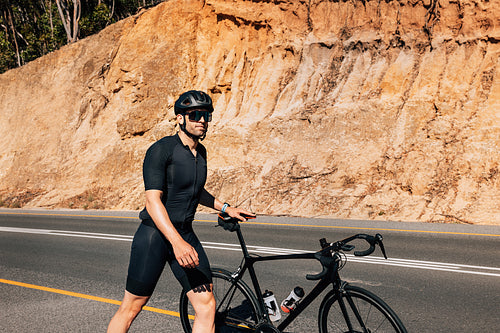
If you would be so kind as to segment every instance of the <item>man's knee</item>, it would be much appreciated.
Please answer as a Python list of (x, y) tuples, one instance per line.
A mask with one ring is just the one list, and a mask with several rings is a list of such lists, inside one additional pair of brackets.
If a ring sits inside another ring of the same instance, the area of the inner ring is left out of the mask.
[(120, 312), (128, 317), (134, 317), (141, 311), (143, 306), (134, 303), (132, 304), (122, 304), (119, 309)]
[(214, 314), (215, 310), (216, 302), (210, 285), (206, 285), (195, 288), (188, 293), (188, 296), (194, 308), (197, 315), (207, 315)]
[(211, 295), (205, 300), (204, 304), (205, 310), (211, 312), (215, 312), (216, 304), (216, 302), (213, 294), (212, 293), (208, 294)]
[(137, 296), (127, 292), (122, 303), (120, 306), (119, 310), (122, 314), (127, 316), (128, 317), (134, 318), (142, 309), (147, 302), (149, 298), (150, 297)]

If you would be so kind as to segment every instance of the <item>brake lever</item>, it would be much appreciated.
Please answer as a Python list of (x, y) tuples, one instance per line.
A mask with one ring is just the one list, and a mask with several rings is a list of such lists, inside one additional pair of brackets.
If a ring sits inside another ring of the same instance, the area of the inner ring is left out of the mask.
[(386, 254), (385, 248), (382, 241), (383, 239), (382, 235), (378, 234), (376, 234), (375, 239), (376, 239), (376, 243), (380, 246), (381, 251), (385, 259), (389, 259), (388, 258)]

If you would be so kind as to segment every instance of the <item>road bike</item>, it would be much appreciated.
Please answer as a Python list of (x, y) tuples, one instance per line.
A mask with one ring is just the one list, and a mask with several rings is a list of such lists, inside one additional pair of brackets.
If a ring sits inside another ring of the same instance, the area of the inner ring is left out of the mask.
[[(354, 251), (354, 256), (367, 256), (374, 252), (376, 245), (379, 246), (385, 258), (387, 258), (381, 235), (358, 234), (329, 244), (324, 238), (320, 240), (321, 250), (314, 252), (263, 256), (258, 256), (249, 254), (238, 220), (221, 213), (218, 218), (218, 224), (227, 230), (236, 232), (244, 256), (239, 267), (233, 273), (221, 268), (212, 268), (213, 290), (216, 301), (216, 315), (215, 320), (216, 332), (242, 332), (271, 333), (283, 332), (323, 291), (330, 287), (320, 305), (318, 315), (318, 328), (320, 333), (332, 333), (336, 332), (351, 333), (395, 332), (406, 333), (406, 328), (392, 309), (376, 295), (364, 289), (350, 284), (340, 278), (339, 272), (346, 262), (345, 252), (353, 251), (355, 247), (352, 242), (359, 239), (366, 241), (369, 245), (368, 249), (361, 251)], [(307, 274), (305, 279), (318, 281), (314, 288), (300, 300), (285, 318), (273, 324), (268, 313), (277, 309), (270, 309), (264, 298), (254, 266), (258, 262), (290, 259), (316, 259), (322, 264), (322, 271), (317, 274)], [(180, 299), (180, 317), (184, 331), (190, 333), (194, 316), (194, 312), (183, 290)], [(253, 290), (242, 279), (247, 271), (250, 277)]]

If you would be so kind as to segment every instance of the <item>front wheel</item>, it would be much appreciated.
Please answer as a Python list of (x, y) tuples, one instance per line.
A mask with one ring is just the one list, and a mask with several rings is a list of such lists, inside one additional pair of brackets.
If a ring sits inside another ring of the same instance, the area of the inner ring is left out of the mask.
[(346, 285), (339, 298), (334, 290), (330, 292), (325, 296), (319, 310), (319, 329), (320, 333), (361, 333), (390, 332), (405, 333), (407, 332), (401, 321), (390, 307), (378, 297), (367, 290), (354, 286)]
[[(213, 292), (216, 302), (216, 315), (215, 320), (216, 332), (224, 333), (229, 332), (254, 332), (260, 317), (260, 311), (257, 305), (257, 301), (254, 295), (243, 281), (234, 282), (230, 272), (223, 269), (212, 268)], [(180, 317), (184, 332), (191, 333), (194, 316), (194, 311), (185, 292), (183, 291), (180, 298)]]

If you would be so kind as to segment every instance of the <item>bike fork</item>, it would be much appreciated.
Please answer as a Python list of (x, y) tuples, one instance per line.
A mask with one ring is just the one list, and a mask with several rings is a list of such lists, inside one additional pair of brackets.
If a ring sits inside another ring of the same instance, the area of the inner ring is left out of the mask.
[(349, 315), (347, 307), (345, 301), (344, 303), (344, 298), (347, 299), (347, 302), (358, 323), (359, 323), (364, 333), (371, 333), (366, 327), (362, 318), (354, 302), (349, 294), (344, 291), (344, 286), (346, 285), (345, 281), (339, 291), (337, 298), (343, 315), (346, 321), (348, 328), (349, 332), (354, 332), (354, 330), (351, 319)]

